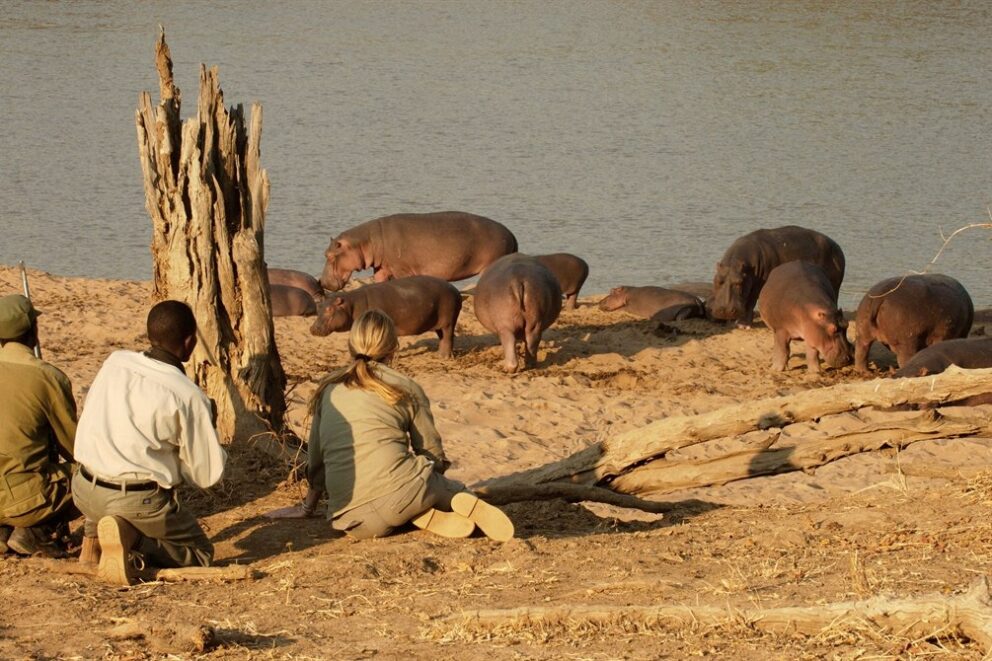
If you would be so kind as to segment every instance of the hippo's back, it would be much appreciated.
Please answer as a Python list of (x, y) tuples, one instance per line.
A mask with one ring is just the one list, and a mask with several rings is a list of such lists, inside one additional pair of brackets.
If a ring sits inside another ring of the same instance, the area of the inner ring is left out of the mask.
[(577, 293), (581, 288), (589, 274), (589, 267), (587, 262), (575, 255), (567, 253), (555, 253), (533, 256), (554, 274), (558, 280), (564, 295)]
[(462, 303), (460, 293), (450, 282), (431, 276), (411, 276), (363, 286), (349, 293), (353, 300), (355, 319), (368, 309), (375, 308), (383, 311), (392, 318), (400, 335), (416, 334), (442, 326), (449, 322), (453, 325), (459, 315)]
[(517, 241), (511, 231), (503, 225), (486, 217), (459, 211), (412, 214), (395, 214), (368, 221), (356, 228), (356, 236), (367, 236), (382, 259), (382, 265), (396, 278), (414, 275), (430, 275), (449, 281), (461, 280), (477, 274), (501, 256), (517, 251)]
[(944, 371), (952, 364), (965, 369), (980, 369), (992, 367), (992, 338), (959, 338), (936, 343), (918, 352), (902, 367), (894, 373), (894, 377), (916, 377), (931, 374), (938, 374)]
[(940, 324), (942, 319), (953, 319), (952, 325), (957, 329), (956, 336), (960, 336), (963, 328), (964, 335), (970, 329), (974, 315), (973, 303), (966, 289), (954, 278), (941, 274), (915, 274), (885, 279), (875, 284), (864, 297), (859, 305), (857, 313), (858, 333), (863, 328), (875, 328), (882, 326), (918, 325), (921, 320), (928, 320), (930, 325)]
[(760, 275), (766, 279), (774, 267), (796, 260), (800, 260), (819, 265), (823, 270), (838, 293), (844, 276), (846, 261), (841, 247), (830, 237), (818, 231), (794, 225), (756, 230), (738, 239), (727, 252), (729, 256), (742, 255), (756, 267)]

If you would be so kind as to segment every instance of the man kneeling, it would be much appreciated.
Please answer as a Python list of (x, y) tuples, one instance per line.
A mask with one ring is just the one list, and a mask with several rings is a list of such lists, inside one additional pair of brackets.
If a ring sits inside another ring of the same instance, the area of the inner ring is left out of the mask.
[(132, 585), (142, 564), (163, 567), (208, 566), (213, 559), (213, 546), (192, 514), (180, 507), (175, 488), (185, 480), (205, 489), (221, 479), (226, 457), (214, 430), (209, 398), (185, 375), (182, 364), (188, 360), (196, 344), (196, 322), (190, 307), (178, 301), (163, 301), (152, 308), (146, 320), (150, 349), (142, 353), (123, 350), (115, 351), (102, 365), (87, 396), (77, 430), (75, 448), (80, 467), (72, 481), (73, 501), (85, 517), (83, 557), (94, 558), (99, 545), (99, 575), (112, 583)]

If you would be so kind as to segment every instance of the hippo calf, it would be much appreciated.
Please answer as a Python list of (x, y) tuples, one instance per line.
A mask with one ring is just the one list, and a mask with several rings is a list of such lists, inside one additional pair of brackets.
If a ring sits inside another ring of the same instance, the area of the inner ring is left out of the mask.
[(455, 287), (446, 281), (430, 276), (412, 276), (384, 282), (367, 285), (354, 290), (328, 295), (317, 311), (317, 317), (310, 329), (311, 334), (319, 336), (350, 330), (354, 320), (367, 310), (375, 308), (384, 311), (394, 322), (398, 335), (403, 336), (415, 335), (435, 330), (439, 338), (438, 354), (442, 357), (451, 357), (456, 323), (461, 310), (462, 302), (461, 295)]
[(599, 310), (610, 311), (621, 310), (643, 318), (650, 318), (659, 321), (668, 321), (706, 317), (702, 301), (696, 296), (688, 292), (654, 286), (621, 286), (611, 289), (609, 294), (598, 303)]
[(852, 348), (846, 336), (847, 324), (837, 306), (837, 293), (827, 274), (820, 266), (802, 261), (791, 261), (773, 268), (762, 289), (757, 303), (763, 320), (774, 333), (774, 351), (771, 368), (778, 371), (785, 371), (790, 354), (790, 342), (796, 338), (805, 342), (808, 371), (813, 374), (819, 374), (819, 359), (821, 355), (829, 366), (836, 368), (851, 364)]
[(270, 286), (270, 297), (273, 317), (292, 316), (312, 316), (317, 312), (316, 302), (310, 293), (298, 287), (277, 284)]
[(558, 280), (565, 300), (564, 309), (573, 310), (577, 308), (577, 297), (580, 290), (589, 275), (589, 267), (586, 261), (574, 255), (567, 253), (555, 253), (546, 255), (539, 255), (533, 256), (553, 273)]
[(800, 260), (822, 266), (836, 294), (839, 292), (845, 269), (845, 257), (839, 245), (824, 234), (798, 226), (786, 226), (772, 229), (759, 229), (735, 240), (718, 263), (713, 282), (713, 297), (708, 310), (713, 319), (736, 320), (740, 326), (750, 326), (753, 320), (753, 312), (760, 293), (772, 270), (779, 265), (795, 260)]
[(855, 366), (861, 372), (868, 373), (867, 359), (871, 344), (877, 340), (890, 348), (895, 353), (900, 367), (905, 366), (916, 352), (940, 341), (967, 337), (973, 321), (974, 309), (972, 300), (965, 288), (954, 278), (937, 273), (888, 278), (873, 286), (859, 304), (856, 315)]
[(332, 239), (325, 253), (326, 262), (320, 278), (321, 285), (327, 290), (338, 291), (344, 287), (354, 271), (372, 268), (376, 282), (416, 275), (429, 275), (448, 281), (457, 281), (476, 275), (498, 258), (517, 251), (517, 239), (505, 226), (488, 218), (464, 212), (449, 211), (423, 214), (397, 214), (374, 219), (347, 230)]
[(267, 268), (269, 285), (281, 285), (295, 287), (303, 290), (307, 292), (316, 300), (321, 300), (324, 295), (324, 291), (319, 282), (316, 278), (304, 272), (290, 269), (272, 268)]
[(476, 286), (474, 303), (476, 316), (481, 324), (499, 337), (504, 353), (504, 370), (515, 373), (519, 368), (516, 347), (517, 341), (524, 341), (525, 367), (536, 365), (538, 349), (542, 334), (559, 316), (562, 306), (562, 293), (558, 280), (550, 270), (534, 257), (517, 253), (500, 258), (483, 271)]

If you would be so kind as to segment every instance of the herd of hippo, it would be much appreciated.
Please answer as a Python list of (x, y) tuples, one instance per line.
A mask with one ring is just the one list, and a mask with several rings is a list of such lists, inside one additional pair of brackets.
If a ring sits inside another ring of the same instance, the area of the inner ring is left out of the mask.
[[(273, 315), (317, 315), (310, 332), (321, 336), (350, 329), (353, 320), (370, 307), (381, 309), (393, 319), (400, 335), (437, 332), (441, 357), (451, 357), (456, 323), (462, 307), (462, 293), (449, 283), (479, 275), (474, 294), (474, 311), (481, 325), (498, 336), (504, 352), (504, 370), (518, 371), (517, 342), (524, 342), (524, 366), (534, 366), (542, 332), (557, 320), (562, 308), (575, 309), (579, 292), (589, 273), (586, 261), (567, 253), (531, 256), (519, 252), (516, 237), (501, 223), (470, 213), (452, 211), (421, 214), (397, 214), (374, 219), (347, 230), (331, 240), (319, 280), (297, 270), (268, 269)], [(853, 346), (847, 336), (848, 324), (837, 304), (845, 269), (844, 253), (837, 243), (820, 232), (796, 226), (752, 231), (733, 242), (717, 265), (713, 282), (659, 287), (617, 286), (598, 304), (601, 310), (621, 310), (660, 322), (699, 317), (751, 326), (756, 306), (775, 338), (772, 369), (785, 370), (791, 340), (804, 340), (809, 371), (817, 374), (821, 357), (832, 368), (854, 363), (859, 372), (868, 372), (868, 349), (877, 340), (894, 351), (899, 365), (896, 377), (938, 373), (953, 363), (965, 368), (992, 367), (992, 339), (967, 339), (975, 315), (972, 300), (962, 285), (947, 275), (925, 274), (890, 278), (877, 283), (863, 298), (855, 314), (856, 342)], [(341, 292), (354, 272), (372, 268), (375, 283)]]

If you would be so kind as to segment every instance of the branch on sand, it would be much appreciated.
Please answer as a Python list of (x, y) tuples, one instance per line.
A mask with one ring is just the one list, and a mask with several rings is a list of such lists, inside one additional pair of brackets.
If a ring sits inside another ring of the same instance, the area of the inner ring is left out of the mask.
[[(591, 487), (588, 500), (594, 501), (605, 491), (631, 495), (665, 492), (796, 470), (809, 470), (842, 457), (889, 447), (901, 447), (920, 440), (971, 436), (990, 429), (992, 422), (984, 410), (966, 418), (929, 413), (907, 418), (906, 412), (873, 413), (874, 423), (849, 431), (830, 431), (828, 424), (820, 424), (807, 440), (791, 438), (777, 448), (772, 445), (789, 435), (788, 425), (817, 420), (867, 407), (887, 408), (909, 404), (933, 406), (992, 391), (992, 369), (964, 370), (953, 366), (941, 374), (916, 378), (883, 379), (810, 390), (793, 395), (737, 404), (700, 415), (670, 417), (590, 446), (560, 461), (475, 486), (479, 494), (497, 497), (501, 503), (555, 497), (579, 494), (576, 485)], [(674, 451), (711, 441), (722, 441), (736, 448), (721, 456), (692, 461), (669, 457)], [(767, 434), (750, 447), (740, 450), (740, 436), (761, 431)]]
[(974, 582), (967, 592), (954, 596), (932, 594), (909, 598), (878, 596), (865, 600), (830, 603), (806, 607), (754, 608), (737, 609), (730, 607), (670, 605), (652, 606), (619, 606), (569, 605), (468, 611), (446, 617), (436, 627), (443, 628), (461, 627), (471, 632), (497, 633), (501, 630), (518, 632), (522, 629), (548, 630), (553, 627), (603, 627), (684, 629), (705, 626), (741, 625), (759, 631), (777, 634), (799, 633), (812, 636), (843, 626), (859, 626), (866, 622), (883, 630), (914, 639), (960, 634), (975, 642), (986, 652), (992, 651), (992, 598), (987, 577), (983, 576)]

